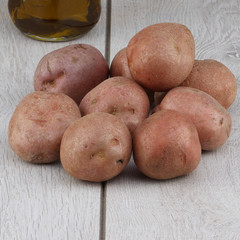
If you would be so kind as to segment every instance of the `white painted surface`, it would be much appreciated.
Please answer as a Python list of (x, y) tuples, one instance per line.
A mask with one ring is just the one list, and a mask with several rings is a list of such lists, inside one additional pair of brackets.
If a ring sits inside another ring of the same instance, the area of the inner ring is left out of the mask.
[(48, 165), (36, 165), (27, 163), (19, 159), (11, 150), (8, 144), (7, 137), (7, 129), (9, 120), (15, 108), (19, 102), (24, 96), (33, 91), (33, 75), (36, 67), (40, 59), (47, 53), (55, 49), (74, 43), (86, 43), (94, 45), (105, 55), (106, 3), (106, 1), (102, 1), (102, 15), (100, 21), (94, 29), (85, 36), (74, 41), (62, 43), (49, 43), (36, 41), (24, 36), (16, 29), (12, 23), (8, 13), (7, 0), (0, 0), (0, 103), (0, 197), (0, 240), (49, 240), (82, 239), (86, 240), (99, 238), (100, 224), (100, 206), (101, 184), (88, 183), (76, 180), (72, 178), (64, 171), (59, 162)]
[[(103, 0), (103, 10), (101, 19), (97, 26), (85, 36), (72, 42), (62, 43), (49, 43), (35, 41), (25, 37), (15, 29), (8, 15), (6, 0), (0, 0), (0, 125), (0, 239), (7, 240), (49, 239), (54, 240), (64, 239), (99, 240), (100, 220), (101, 185), (77, 181), (66, 174), (59, 163), (47, 165), (34, 165), (23, 162), (10, 149), (7, 140), (7, 126), (12, 113), (20, 100), (27, 94), (33, 90), (32, 78), (36, 65), (43, 55), (57, 48), (74, 43), (86, 43), (94, 45), (104, 54), (105, 50), (105, 41), (106, 1)], [(107, 240), (136, 240), (193, 240), (197, 239), (240, 240), (240, 144), (239, 140), (240, 132), (240, 103), (238, 94), (237, 99), (230, 109), (233, 122), (233, 128), (229, 141), (221, 148), (213, 152), (204, 153), (199, 167), (192, 173), (187, 176), (167, 181), (154, 181), (140, 174), (132, 161), (122, 174), (106, 184), (106, 225), (105, 234)], [(229, 67), (240, 82), (240, 0), (221, 0), (215, 1), (205, 0), (201, 1), (197, 0), (151, 0), (147, 1), (133, 0), (112, 0), (111, 37), (110, 45), (111, 59), (121, 48), (125, 47), (132, 36), (142, 28), (153, 23), (170, 21), (182, 23), (188, 26), (193, 33), (196, 43), (196, 57), (200, 59), (211, 58), (221, 61)]]
[[(227, 143), (221, 148), (213, 152), (204, 152), (199, 166), (194, 172), (186, 176), (166, 181), (157, 181), (149, 179), (140, 174), (132, 161), (121, 176), (107, 183), (106, 204), (106, 239), (124, 240), (128, 239), (149, 240), (193, 240), (197, 239), (240, 240), (240, 144), (239, 140), (240, 132), (240, 102), (238, 93), (236, 101), (229, 110), (233, 121), (232, 133)], [(134, 0), (123, 0), (121, 1), (113, 1), (112, 5), (111, 38), (111, 60), (121, 48), (125, 47), (132, 36), (139, 30), (148, 25), (159, 22), (177, 22), (187, 25), (193, 33), (196, 43), (196, 58), (200, 59), (211, 58), (221, 61), (231, 69), (240, 83), (240, 0), (225, 1), (176, 0), (167, 1), (161, 0), (140, 1)]]

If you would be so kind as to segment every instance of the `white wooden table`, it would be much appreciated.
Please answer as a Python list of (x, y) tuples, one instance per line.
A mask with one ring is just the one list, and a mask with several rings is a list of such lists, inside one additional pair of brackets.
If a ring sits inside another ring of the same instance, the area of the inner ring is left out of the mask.
[(240, 234), (240, 106), (239, 93), (235, 102), (229, 110), (232, 117), (233, 126), (231, 135), (227, 143), (217, 151), (211, 152), (204, 152), (199, 166), (195, 171), (187, 176), (166, 181), (154, 181), (140, 174), (132, 161), (122, 174), (114, 179), (103, 184), (99, 183), (89, 183), (73, 179), (64, 171), (59, 162), (48, 165), (35, 165), (27, 163), (21, 160), (13, 153), (8, 144), (7, 133), (8, 122), (16, 106), (23, 97), (33, 91), (33, 76), (37, 63), (43, 55), (55, 49), (74, 43), (86, 43), (91, 44), (98, 48), (110, 62), (121, 48), (125, 47), (132, 36), (139, 30), (148, 25), (159, 22), (177, 22), (187, 25), (193, 33), (196, 43), (196, 59), (212, 58), (222, 62), (230, 68), (240, 82), (240, 0), (150, 0), (146, 1), (134, 0), (102, 0), (102, 13), (100, 21), (94, 29), (86, 35), (74, 41), (59, 43), (49, 43), (36, 41), (23, 36), (13, 25), (10, 19), (7, 8), (7, 0), (0, 0), (0, 147), (0, 240), (63, 240), (68, 239), (93, 240), (97, 239), (116, 240), (169, 240), (173, 239), (186, 240), (204, 239), (209, 240), (240, 240)]

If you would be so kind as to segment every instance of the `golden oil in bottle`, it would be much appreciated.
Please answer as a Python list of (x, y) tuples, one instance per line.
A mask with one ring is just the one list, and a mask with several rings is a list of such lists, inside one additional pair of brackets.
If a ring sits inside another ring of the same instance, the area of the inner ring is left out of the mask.
[(16, 27), (26, 35), (38, 40), (49, 41), (65, 41), (73, 39), (87, 32), (95, 26), (99, 19), (101, 11), (101, 0), (8, 0), (8, 6), (11, 18)]

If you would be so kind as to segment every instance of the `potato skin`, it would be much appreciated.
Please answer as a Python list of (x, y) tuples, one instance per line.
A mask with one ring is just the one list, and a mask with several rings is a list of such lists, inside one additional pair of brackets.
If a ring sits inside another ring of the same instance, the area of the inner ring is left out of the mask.
[(128, 64), (126, 49), (127, 48), (123, 48), (116, 54), (112, 61), (110, 69), (110, 77), (121, 76), (131, 79), (133, 79), (130, 72)]
[(227, 140), (230, 134), (231, 130), (231, 118), (227, 110), (212, 97), (206, 93), (197, 89), (192, 88), (188, 87), (178, 87), (169, 91), (161, 102), (154, 110), (155, 112), (161, 110), (166, 109), (170, 109), (178, 111), (183, 114), (191, 120), (197, 128), (201, 144), (203, 150), (214, 150), (218, 148), (224, 144)]
[(195, 55), (195, 44), (194, 39), (189, 29), (184, 25), (176, 23), (159, 23), (146, 27), (135, 35), (130, 41), (127, 47), (127, 52), (128, 64), (132, 77), (142, 86), (154, 91), (165, 91), (177, 86), (185, 80), (191, 71), (193, 66)]
[(74, 44), (61, 48), (49, 53), (42, 58), (39, 63), (36, 69), (34, 76), (34, 87), (36, 91), (60, 92), (65, 94), (69, 96), (76, 101), (77, 104), (79, 104), (84, 95), (93, 88), (101, 82), (106, 79), (108, 75), (109, 69), (108, 65), (100, 51), (94, 47), (90, 45), (86, 44)]
[(132, 142), (130, 134), (125, 124), (115, 116), (107, 113), (92, 113), (81, 118), (68, 127), (63, 136), (61, 144), (60, 158), (64, 169), (72, 176), (78, 179), (96, 182), (100, 182), (109, 180), (118, 175), (126, 166), (130, 160), (132, 148)]
[(144, 90), (134, 81), (124, 77), (114, 77), (108, 79), (104, 81), (89, 92), (82, 100), (79, 107), (82, 114), (85, 115), (94, 112), (104, 112), (109, 113), (118, 117), (126, 124), (132, 134), (136, 127), (140, 125), (144, 119), (148, 116), (150, 105), (148, 97)]
[(201, 147), (196, 128), (192, 122), (176, 111), (172, 110), (162, 110), (152, 115), (144, 121), (140, 127), (138, 127), (134, 133), (133, 141), (134, 155), (134, 160), (139, 170), (148, 177), (156, 179), (168, 179), (184, 175), (190, 173), (198, 166), (201, 156)]
[(213, 97), (223, 106), (228, 109), (234, 101), (236, 97), (237, 91), (237, 81), (235, 77), (231, 71), (223, 64), (215, 60), (211, 59), (207, 59), (203, 60), (195, 60), (193, 68), (190, 74), (187, 78), (180, 86), (185, 86), (189, 87), (196, 88), (207, 93)]
[(8, 134), (9, 143), (13, 151), (22, 159), (28, 162), (35, 163), (49, 163), (60, 159), (60, 143), (64, 132), (70, 124), (81, 117), (79, 109), (76, 103), (68, 96), (60, 93), (37, 92), (37, 91), (24, 97), (16, 108), (9, 123)]

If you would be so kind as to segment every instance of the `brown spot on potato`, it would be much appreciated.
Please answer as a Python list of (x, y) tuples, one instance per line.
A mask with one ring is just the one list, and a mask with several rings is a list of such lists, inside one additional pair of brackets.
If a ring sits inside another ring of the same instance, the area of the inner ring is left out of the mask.
[(43, 153), (39, 153), (39, 154), (33, 156), (30, 161), (32, 163), (41, 163), (44, 157), (44, 154)]
[(101, 160), (105, 160), (104, 153), (101, 151), (99, 151), (96, 155), (97, 159)]
[(220, 125), (222, 125), (224, 120), (222, 117), (219, 122)]
[(119, 140), (117, 138), (113, 138), (112, 140), (111, 138), (111, 145), (118, 145), (119, 144)]
[(97, 103), (97, 99), (95, 97), (93, 100), (92, 98), (91, 104), (96, 104)]
[(56, 80), (55, 79), (51, 79), (43, 82), (41, 90), (43, 91), (48, 89), (49, 85), (51, 87), (55, 87), (56, 83)]
[(90, 160), (92, 160), (94, 158), (101, 161), (104, 161), (105, 159), (104, 153), (101, 151), (99, 151), (99, 152), (91, 154), (90, 156)]
[(129, 110), (131, 114), (135, 114), (135, 109), (132, 108), (130, 109)]
[(57, 78), (61, 78), (65, 76), (65, 71), (61, 71), (58, 76)]
[(123, 164), (124, 162), (124, 160), (122, 159), (120, 159), (115, 162), (117, 163), (120, 164), (118, 163)]
[(110, 114), (115, 115), (119, 112), (118, 111), (117, 107), (113, 107), (110, 112)]
[(64, 77), (65, 75), (65, 71), (61, 71), (56, 78), (54, 78), (43, 81), (41, 91), (44, 91), (48, 89), (49, 88), (55, 88), (57, 84), (58, 83), (56, 83), (58, 79)]

